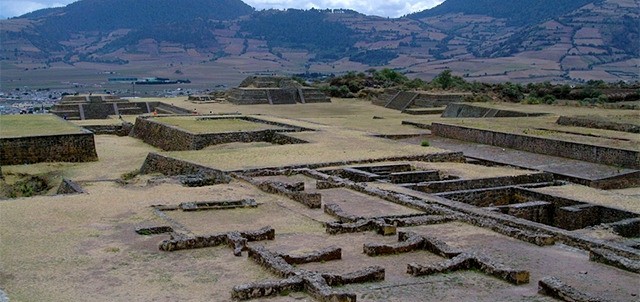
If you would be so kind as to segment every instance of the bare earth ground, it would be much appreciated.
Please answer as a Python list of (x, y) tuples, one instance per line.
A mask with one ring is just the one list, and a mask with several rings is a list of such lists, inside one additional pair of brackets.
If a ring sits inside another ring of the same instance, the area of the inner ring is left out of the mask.
[[(276, 229), (276, 240), (256, 243), (275, 251), (299, 254), (335, 245), (343, 249), (343, 260), (300, 265), (303, 269), (345, 273), (378, 264), (386, 269), (386, 281), (346, 286), (341, 288), (358, 294), (358, 301), (553, 301), (537, 293), (537, 281), (546, 276), (555, 276), (581, 291), (589, 292), (613, 301), (633, 301), (639, 299), (638, 275), (588, 260), (588, 253), (561, 244), (540, 247), (461, 222), (406, 228), (420, 234), (432, 236), (461, 249), (481, 251), (508, 266), (531, 271), (531, 283), (518, 287), (476, 271), (466, 271), (413, 278), (405, 272), (408, 263), (433, 264), (446, 260), (425, 251), (382, 257), (369, 257), (362, 253), (363, 243), (395, 243), (396, 236), (385, 237), (368, 232), (332, 236), (326, 233), (322, 223), (335, 220), (321, 210), (312, 210), (285, 197), (264, 193), (248, 183), (237, 181), (228, 184), (189, 189), (158, 175), (138, 176), (125, 185), (116, 180), (139, 168), (149, 152), (159, 152), (225, 170), (432, 153), (444, 152), (439, 149), (372, 137), (371, 134), (427, 134), (427, 130), (400, 125), (401, 120), (440, 121), (438, 116), (408, 116), (361, 101), (334, 100), (334, 104), (314, 104), (290, 106), (234, 106), (227, 104), (186, 104), (203, 112), (241, 112), (245, 114), (261, 114), (261, 118), (312, 128), (319, 131), (290, 134), (311, 143), (285, 146), (264, 145), (260, 143), (213, 146), (202, 151), (163, 152), (134, 138), (100, 135), (95, 137), (99, 161), (87, 163), (46, 163), (24, 166), (2, 166), (2, 173), (39, 173), (54, 172), (78, 182), (88, 193), (79, 195), (43, 196), (0, 201), (0, 287), (12, 301), (230, 301), (233, 286), (254, 281), (278, 279), (274, 275), (243, 256), (235, 257), (227, 246), (167, 253), (158, 250), (158, 244), (169, 235), (143, 236), (134, 233), (135, 227), (168, 224), (149, 207), (156, 204), (175, 205), (183, 202), (232, 200), (253, 198), (260, 204), (259, 208), (219, 211), (188, 212), (174, 211), (166, 214), (195, 233), (203, 235), (238, 230), (253, 230), (269, 225)], [(365, 216), (417, 213), (415, 210), (346, 189), (315, 190), (315, 180), (305, 176), (296, 175), (258, 178), (292, 183), (303, 181), (308, 192), (320, 192), (324, 203), (337, 203), (350, 214)], [(537, 189), (543, 192), (604, 205), (624, 207), (637, 213), (638, 188), (604, 191), (575, 185)], [(505, 167), (486, 167), (460, 163), (411, 163), (416, 166), (467, 179), (526, 174), (531, 171)], [(257, 301), (315, 301), (305, 293), (290, 293)], [(411, 190), (386, 183), (371, 183), (370, 186), (405, 192)], [(575, 115), (594, 114), (582, 108)], [(412, 195), (420, 197), (427, 194), (412, 191)]]

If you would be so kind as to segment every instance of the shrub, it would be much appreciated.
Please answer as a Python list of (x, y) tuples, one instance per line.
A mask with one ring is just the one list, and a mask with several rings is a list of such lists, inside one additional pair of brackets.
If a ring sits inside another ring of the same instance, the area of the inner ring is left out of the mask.
[(428, 147), (430, 146), (430, 142), (428, 140), (424, 140), (421, 142), (421, 146), (424, 147)]

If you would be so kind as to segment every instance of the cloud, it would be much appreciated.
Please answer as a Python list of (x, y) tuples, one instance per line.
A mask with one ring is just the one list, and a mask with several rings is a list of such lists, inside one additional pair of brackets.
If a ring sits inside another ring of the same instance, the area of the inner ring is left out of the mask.
[[(333, 8), (342, 8), (355, 10), (361, 13), (386, 17), (399, 17), (407, 14), (424, 10), (436, 6), (445, 0), (428, 0), (424, 1), (412, 0), (403, 1), (403, 0), (314, 0), (309, 1), (291, 0), (245, 0), (244, 2), (254, 7), (259, 10), (272, 8), (279, 9), (293, 8), (302, 9), (307, 9), (314, 8), (318, 9)], [(0, 19), (18, 16), (36, 10), (46, 8), (64, 6), (76, 1), (73, 0), (0, 0)]]
[(4, 19), (8, 18), (22, 15), (33, 11), (45, 8), (57, 7), (64, 6), (76, 1), (74, 0), (57, 0), (53, 1), (47, 0), (12, 0), (6, 1), (2, 0), (0, 3), (0, 19)]
[(283, 0), (247, 0), (244, 2), (258, 9), (267, 9), (271, 8), (282, 9), (290, 8), (305, 9), (315, 8), (319, 9), (330, 8), (343, 8), (355, 10), (361, 13), (386, 17), (399, 17), (407, 14), (424, 10), (436, 6), (445, 0), (429, 0), (425, 1), (411, 0), (388, 0), (382, 1), (360, 0), (321, 0), (305, 1)]

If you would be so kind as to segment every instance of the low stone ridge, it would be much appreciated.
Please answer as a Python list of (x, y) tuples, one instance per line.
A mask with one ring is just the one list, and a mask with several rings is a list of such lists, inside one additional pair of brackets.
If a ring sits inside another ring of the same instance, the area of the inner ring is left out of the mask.
[[(61, 183), (56, 192), (56, 194), (62, 195), (65, 194), (84, 194), (85, 192), (80, 185), (73, 181), (69, 179), (63, 178), (62, 182)], [(0, 173), (1, 175), (1, 170)]]
[(592, 261), (601, 263), (613, 266), (628, 271), (640, 274), (640, 259), (632, 259), (622, 256), (616, 254), (610, 251), (602, 249), (591, 249), (589, 255), (589, 259)]
[(418, 250), (425, 250), (440, 256), (448, 258), (455, 257), (463, 252), (449, 246), (449, 245), (442, 241), (432, 237), (422, 236), (412, 232), (398, 232), (398, 244), (386, 244), (368, 243), (364, 245), (363, 249), (365, 254), (369, 256), (375, 256), (405, 253)]
[(340, 274), (324, 273), (321, 276), (325, 279), (329, 286), (341, 286), (349, 284), (354, 284), (370, 282), (379, 282), (384, 281), (385, 277), (385, 268), (378, 266), (372, 266), (359, 271), (354, 272), (341, 275)]
[(219, 173), (208, 173), (203, 171), (196, 174), (184, 175), (179, 175), (178, 178), (181, 184), (187, 187), (201, 187), (214, 185), (219, 184), (221, 180)]
[(234, 209), (241, 208), (254, 208), (258, 206), (258, 205), (254, 199), (244, 199), (236, 201), (226, 201), (204, 202), (193, 202), (181, 203), (179, 206), (181, 210), (186, 211), (193, 211), (216, 210)]
[(389, 224), (394, 225), (398, 227), (406, 227), (426, 225), (440, 224), (449, 222), (457, 220), (454, 216), (431, 215), (423, 215), (419, 216), (402, 218), (386, 218), (385, 221)]
[[(337, 274), (327, 273), (323, 274), (297, 269), (289, 263), (282, 257), (292, 257), (274, 253), (262, 246), (249, 246), (249, 258), (286, 280), (276, 281), (270, 281), (247, 284), (234, 287), (232, 291), (232, 298), (242, 300), (252, 299), (270, 296), (289, 291), (305, 291), (315, 299), (322, 302), (356, 302), (356, 294), (334, 291), (331, 286), (339, 286), (348, 284), (368, 282), (376, 282), (384, 280), (384, 269), (380, 267), (371, 267), (355, 272), (344, 274)], [(323, 254), (323, 251), (318, 251), (310, 254)], [(335, 255), (335, 249), (332, 248), (327, 250), (333, 250)]]
[(401, 227), (427, 225), (444, 223), (456, 220), (454, 216), (449, 215), (447, 216), (423, 214), (395, 215), (366, 218), (349, 214), (343, 211), (339, 205), (335, 204), (325, 204), (324, 211), (327, 214), (337, 218), (339, 222), (330, 222), (325, 224), (326, 232), (330, 234), (355, 233), (355, 232), (374, 231), (382, 235), (395, 235), (397, 227)]
[(358, 216), (352, 215), (347, 213), (337, 204), (325, 204), (324, 207), (324, 211), (325, 213), (338, 219), (340, 222), (345, 223), (351, 223), (356, 222), (356, 221), (365, 219), (365, 218)]
[(390, 255), (395, 254), (406, 253), (417, 250), (421, 249), (424, 245), (424, 238), (417, 236), (412, 236), (403, 240), (396, 244), (389, 244), (367, 243), (363, 245), (363, 251), (366, 255), (371, 256)]
[(476, 269), (488, 275), (494, 276), (516, 285), (526, 284), (529, 283), (529, 272), (522, 270), (514, 270), (494, 261), (487, 257), (481, 256), (475, 253), (463, 253), (442, 263), (425, 266), (413, 263), (409, 264), (407, 268), (407, 273), (416, 276), (420, 276), (437, 274), (454, 272), (455, 271)]
[(151, 227), (143, 227), (137, 228), (136, 227), (135, 232), (140, 235), (155, 235), (174, 232), (174, 229), (170, 226), (153, 226)]
[(170, 252), (180, 250), (204, 248), (218, 246), (223, 244), (227, 244), (234, 249), (234, 255), (241, 256), (241, 252), (247, 249), (246, 243), (252, 241), (273, 240), (275, 237), (275, 229), (268, 227), (266, 227), (259, 230), (250, 232), (233, 232), (203, 236), (186, 236), (173, 233), (171, 234), (171, 238), (162, 242), (159, 247), (160, 250)]
[(594, 296), (588, 293), (581, 292), (563, 282), (555, 277), (546, 277), (538, 282), (538, 293), (549, 296), (563, 301), (572, 302), (605, 302), (609, 301), (609, 300)]
[(309, 253), (302, 255), (298, 255), (280, 254), (279, 256), (283, 258), (287, 263), (292, 264), (302, 264), (316, 262), (321, 262), (337, 260), (343, 259), (342, 258), (341, 248), (332, 246), (327, 248)]
[[(294, 191), (290, 190), (291, 186), (280, 182), (265, 181), (258, 184), (257, 185), (258, 188), (263, 191), (272, 194), (279, 194), (298, 202), (303, 204), (312, 209), (320, 209), (322, 204), (321, 201), (322, 196), (318, 193), (307, 193), (298, 191)], [(295, 187), (292, 189), (299, 189), (299, 187)]]
[(232, 299), (241, 300), (241, 301), (279, 295), (291, 292), (299, 292), (304, 290), (304, 282), (302, 278), (298, 276), (294, 276), (286, 279), (269, 281), (264, 281), (235, 286), (232, 290)]

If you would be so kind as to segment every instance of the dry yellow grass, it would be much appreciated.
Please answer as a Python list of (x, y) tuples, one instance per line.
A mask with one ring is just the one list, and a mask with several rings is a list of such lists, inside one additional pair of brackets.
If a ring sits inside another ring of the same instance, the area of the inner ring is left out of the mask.
[[(56, 173), (79, 182), (89, 194), (33, 197), (0, 202), (0, 288), (8, 294), (11, 301), (230, 301), (230, 289), (239, 284), (277, 278), (271, 273), (244, 257), (234, 257), (228, 247), (222, 247), (167, 253), (158, 250), (158, 243), (169, 236), (141, 236), (134, 233), (136, 226), (163, 225), (168, 223), (155, 215), (150, 207), (154, 204), (178, 204), (184, 202), (253, 198), (263, 205), (256, 209), (196, 213), (174, 212), (168, 214), (198, 234), (260, 228), (269, 224), (276, 228), (276, 241), (263, 243), (278, 251), (306, 252), (333, 244), (343, 247), (345, 257), (340, 261), (307, 265), (311, 269), (349, 272), (379, 263), (388, 269), (385, 282), (374, 285), (384, 289), (371, 290), (370, 284), (358, 286), (358, 290), (369, 294), (365, 299), (381, 301), (424, 299), (423, 292), (437, 291), (441, 300), (468, 299), (468, 287), (483, 294), (478, 300), (493, 301), (498, 298), (547, 300), (537, 294), (537, 284), (515, 287), (490, 277), (459, 273), (417, 279), (406, 275), (406, 264), (413, 261), (434, 263), (444, 259), (423, 251), (390, 257), (367, 257), (362, 254), (362, 244), (369, 242), (395, 243), (398, 239), (367, 233), (333, 236), (324, 233), (321, 223), (334, 220), (321, 210), (311, 210), (300, 204), (279, 196), (263, 193), (248, 183), (237, 181), (228, 184), (197, 188), (183, 187), (170, 180), (153, 181), (154, 175), (135, 178), (127, 187), (115, 182), (121, 175), (139, 168), (149, 152), (157, 152), (225, 170), (440, 153), (448, 151), (377, 138), (372, 134), (428, 133), (428, 131), (400, 125), (401, 120), (432, 122), (444, 119), (436, 116), (408, 116), (386, 108), (372, 106), (366, 101), (336, 100), (331, 104), (316, 104), (285, 106), (235, 106), (228, 104), (194, 104), (174, 99), (165, 101), (197, 108), (199, 112), (239, 112), (255, 115), (259, 118), (318, 130), (288, 134), (311, 143), (279, 146), (260, 143), (214, 146), (201, 151), (163, 152), (134, 138), (103, 135), (95, 137), (99, 161), (87, 163), (48, 163), (2, 167), (3, 173)], [(623, 301), (635, 287), (636, 275), (589, 261), (585, 255), (557, 246), (539, 247), (512, 239), (488, 230), (455, 222), (443, 225), (408, 228), (443, 240), (457, 247), (477, 249), (511, 266), (532, 271), (533, 281), (546, 273), (574, 281), (583, 290), (606, 294)], [(537, 189), (548, 193), (636, 211), (637, 190), (603, 191), (576, 186)], [(531, 172), (503, 167), (490, 168), (460, 163), (415, 163), (419, 167), (469, 179), (493, 176), (526, 174)], [(377, 202), (353, 193), (348, 199), (363, 198), (352, 206), (363, 213), (376, 210), (410, 213), (414, 210), (391, 207), (374, 208)], [(257, 301), (312, 301), (303, 292)], [(304, 181), (310, 189), (314, 181), (301, 176), (293, 176), (291, 181)], [(326, 192), (323, 202), (343, 202)], [(370, 184), (388, 189), (409, 190), (388, 184)], [(411, 195), (428, 200), (428, 195), (412, 190)], [(578, 271), (589, 271), (589, 278), (576, 277)], [(81, 121), (79, 125), (101, 123), (97, 121)], [(601, 280), (617, 280), (613, 285)], [(374, 115), (385, 119), (373, 120)]]
[(232, 132), (253, 131), (271, 129), (281, 129), (281, 127), (235, 118), (213, 119), (198, 119), (198, 117), (190, 116), (182, 116), (180, 117), (163, 117), (153, 118), (159, 122), (177, 127), (193, 133), (211, 133)]

